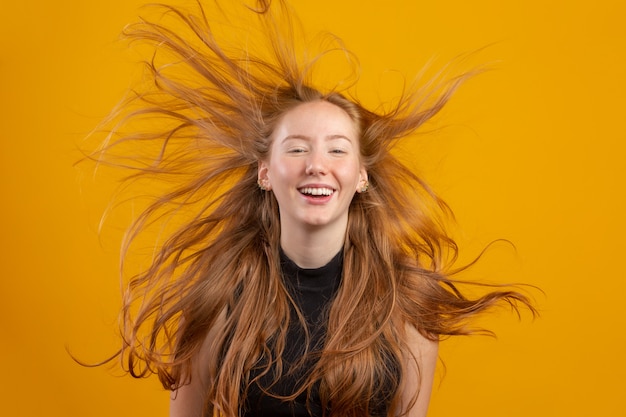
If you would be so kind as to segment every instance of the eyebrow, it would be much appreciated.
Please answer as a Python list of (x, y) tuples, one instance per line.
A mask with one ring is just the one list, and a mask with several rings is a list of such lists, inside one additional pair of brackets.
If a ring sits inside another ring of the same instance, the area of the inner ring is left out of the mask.
[[(293, 135), (289, 135), (282, 139), (282, 142), (286, 142), (288, 140), (294, 139), (298, 139), (311, 140), (311, 137), (307, 136), (308, 135), (296, 134), (291, 134)], [(334, 135), (329, 135), (324, 139), (326, 140), (330, 140), (343, 139), (348, 141), (352, 143), (352, 140), (348, 137), (344, 135), (340, 134), (332, 134)]]

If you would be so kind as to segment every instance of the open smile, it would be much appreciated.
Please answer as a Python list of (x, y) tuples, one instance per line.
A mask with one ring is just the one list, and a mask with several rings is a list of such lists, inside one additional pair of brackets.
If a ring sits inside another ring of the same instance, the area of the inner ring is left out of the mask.
[(297, 190), (301, 193), (306, 196), (319, 197), (327, 197), (332, 195), (335, 191), (334, 189), (326, 187), (304, 187)]

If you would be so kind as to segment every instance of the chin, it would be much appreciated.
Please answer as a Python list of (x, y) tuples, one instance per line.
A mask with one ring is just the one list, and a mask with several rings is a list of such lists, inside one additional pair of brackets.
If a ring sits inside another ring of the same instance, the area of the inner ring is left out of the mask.
[(307, 226), (315, 228), (332, 227), (337, 227), (341, 222), (337, 219), (333, 219), (325, 217), (316, 217), (312, 218), (303, 219), (303, 224), (307, 225)]
[(331, 223), (329, 221), (325, 220), (308, 220), (304, 222), (305, 225), (311, 227), (322, 227), (327, 226)]

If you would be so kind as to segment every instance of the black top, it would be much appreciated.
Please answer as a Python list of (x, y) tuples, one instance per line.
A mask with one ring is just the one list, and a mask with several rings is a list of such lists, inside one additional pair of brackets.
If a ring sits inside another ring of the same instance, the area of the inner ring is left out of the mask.
[[(304, 269), (299, 267), (281, 251), (281, 269), (285, 286), (305, 319), (310, 336), (308, 346), (309, 355), (302, 361), (307, 348), (304, 329), (299, 321), (295, 309), (291, 306), (291, 322), (287, 332), (285, 349), (282, 356), (283, 364), (283, 372), (278, 381), (274, 379), (276, 367), (272, 366), (269, 371), (248, 387), (241, 417), (322, 417), (323, 412), (319, 392), (319, 383), (314, 385), (309, 396), (306, 391), (298, 396), (292, 401), (285, 401), (275, 396), (289, 396), (296, 392), (303, 384), (317, 361), (315, 354), (323, 349), (327, 331), (328, 315), (331, 303), (339, 288), (342, 279), (343, 253), (339, 253), (325, 266), (315, 269)], [(377, 392), (372, 393), (369, 404), (369, 416), (376, 417), (387, 416), (389, 403), (398, 386), (394, 376), (381, 374)], [(386, 358), (391, 373), (400, 373), (400, 366), (391, 352), (383, 352), (382, 357)], [(250, 373), (250, 381), (259, 376), (266, 368), (266, 363), (262, 358), (257, 365)]]
[[(261, 377), (258, 384), (252, 384), (248, 390), (242, 417), (281, 417), (322, 416), (322, 411), (317, 385), (311, 393), (307, 410), (307, 393), (305, 392), (292, 401), (287, 402), (264, 393), (261, 388), (268, 390), (272, 394), (282, 396), (293, 394), (302, 384), (314, 365), (316, 360), (312, 358), (294, 367), (305, 353), (305, 334), (292, 305), (291, 314), (291, 323), (287, 333), (286, 347), (283, 356), (283, 375), (273, 386), (274, 378), (273, 370)], [(314, 269), (304, 269), (299, 267), (281, 251), (281, 268), (286, 288), (306, 320), (310, 337), (308, 346), (309, 352), (321, 351), (326, 334), (329, 307), (340, 285), (343, 262), (343, 252), (338, 253), (326, 266)], [(250, 376), (252, 380), (265, 368), (262, 362), (258, 369), (252, 371)]]

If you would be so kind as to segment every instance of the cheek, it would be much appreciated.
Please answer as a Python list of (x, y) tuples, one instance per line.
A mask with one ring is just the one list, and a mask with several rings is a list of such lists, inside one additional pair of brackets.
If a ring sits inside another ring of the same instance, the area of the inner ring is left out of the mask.
[(275, 159), (271, 161), (271, 168), (268, 173), (271, 184), (273, 188), (279, 188), (287, 186), (295, 181), (295, 180), (299, 175), (301, 170), (296, 160), (275, 158)]
[(339, 174), (343, 179), (346, 185), (354, 185), (355, 190), (360, 180), (360, 176), (361, 170), (360, 163), (357, 161), (353, 161), (352, 163), (344, 164), (340, 169)]
[(276, 179), (282, 181), (287, 181), (294, 176), (297, 172), (297, 166), (292, 162), (282, 160), (284, 161), (276, 161), (273, 172)]

